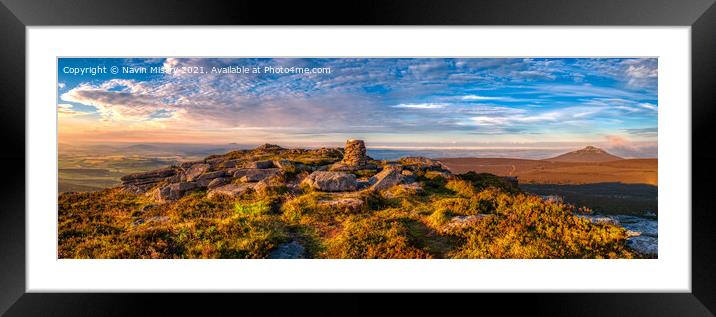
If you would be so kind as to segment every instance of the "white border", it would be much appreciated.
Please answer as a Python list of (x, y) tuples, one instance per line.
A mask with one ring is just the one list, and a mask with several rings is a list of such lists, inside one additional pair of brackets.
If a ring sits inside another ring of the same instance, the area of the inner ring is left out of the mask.
[[(158, 291), (355, 290), (359, 291), (382, 290), (408, 291), (431, 290), (522, 291), (591, 291), (690, 292), (691, 286), (690, 77), (690, 27), (342, 27), (338, 28), (290, 27), (29, 27), (27, 34), (27, 241), (27, 291)], [(531, 56), (535, 57), (626, 56), (659, 56), (659, 260), (56, 260), (56, 253), (56, 88), (56, 60), (57, 56), (331, 56), (449, 56)]]

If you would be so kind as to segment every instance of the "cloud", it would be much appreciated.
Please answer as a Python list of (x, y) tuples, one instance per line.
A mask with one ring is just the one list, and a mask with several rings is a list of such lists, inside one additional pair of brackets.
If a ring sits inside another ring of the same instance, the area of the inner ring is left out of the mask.
[(633, 142), (622, 136), (616, 135), (606, 135), (607, 144), (606, 149), (611, 152), (620, 156), (629, 158), (630, 157), (657, 157), (658, 153), (658, 146), (656, 142), (643, 142), (639, 143)]
[(62, 82), (58, 82), (58, 84), (57, 85), (59, 89), (63, 89), (65, 88), (66, 84)]
[(572, 97), (591, 97), (633, 99), (647, 99), (652, 97), (643, 93), (630, 91), (613, 87), (597, 86), (589, 84), (584, 84), (580, 85), (536, 85), (531, 93), (536, 94), (547, 94), (547, 96)]
[(659, 132), (657, 127), (651, 127), (649, 128), (638, 128), (624, 129), (624, 132), (635, 135), (655, 135)]
[(655, 59), (641, 59), (639, 60), (628, 60), (624, 62), (627, 66), (625, 73), (628, 79), (628, 85), (634, 87), (642, 87), (655, 86), (658, 75), (657, 63)]
[(143, 84), (129, 80), (111, 80), (98, 85), (82, 84), (62, 94), (61, 99), (68, 102), (73, 102), (95, 107), (104, 120), (125, 120), (130, 121), (147, 120), (158, 111), (162, 111), (175, 112), (162, 100), (164, 96), (161, 92), (154, 89), (149, 88)]
[(639, 106), (643, 108), (651, 110), (656, 111), (658, 110), (656, 105), (649, 103), (640, 103)]
[(574, 115), (564, 111), (553, 111), (527, 115), (522, 114), (520, 115), (511, 114), (507, 115), (491, 116), (475, 116), (471, 118), (472, 122), (476, 125), (481, 126), (508, 126), (527, 125), (554, 122), (565, 120), (563, 122), (570, 118), (575, 119)]
[(58, 117), (74, 117), (86, 114), (85, 112), (80, 112), (75, 110), (72, 104), (58, 104), (57, 107)]
[(624, 83), (626, 89), (635, 89), (639, 90), (643, 89), (652, 90), (656, 90), (658, 75), (658, 60), (655, 58), (629, 58), (625, 59), (613, 58), (596, 58), (592, 59), (577, 59), (574, 64), (580, 72), (587, 76), (602, 78), (607, 78)]
[[(60, 99), (82, 109), (93, 108), (101, 119), (113, 123), (116, 129), (161, 129), (165, 131), (199, 131), (245, 137), (251, 135), (266, 137), (305, 135), (328, 135), (334, 133), (380, 133), (398, 138), (419, 133), (496, 134), (574, 133), (609, 125), (617, 133), (628, 126), (612, 127), (624, 120), (642, 120), (632, 126), (643, 126), (656, 120), (656, 92), (626, 87), (621, 82), (605, 81), (604, 77), (620, 75), (623, 81), (629, 65), (634, 66), (632, 77), (651, 78), (646, 68), (650, 67), (648, 62), (640, 61), (627, 65), (621, 60), (593, 61), (580, 65), (581, 59), (411, 59), (349, 58), (329, 59), (259, 58), (243, 59), (168, 58), (148, 61), (168, 69), (187, 66), (205, 67), (246, 66), (256, 67), (273, 66), (330, 67), (332, 74), (191, 74), (176, 72), (157, 77), (95, 81), (78, 84), (61, 94)], [(580, 77), (581, 83), (575, 83), (574, 77)], [(132, 60), (140, 64), (145, 61)]]
[(487, 96), (471, 95), (466, 95), (461, 98), (463, 100), (471, 101), (474, 100), (500, 100), (504, 98), (502, 97)]
[(399, 108), (418, 109), (439, 109), (444, 108), (447, 106), (443, 104), (422, 103), (418, 104), (401, 104), (392, 106), (392, 108)]
[(529, 71), (522, 71), (513, 73), (514, 78), (515, 77), (519, 77), (529, 79), (544, 79), (553, 80), (557, 78), (554, 74), (548, 72), (532, 70), (527, 70)]

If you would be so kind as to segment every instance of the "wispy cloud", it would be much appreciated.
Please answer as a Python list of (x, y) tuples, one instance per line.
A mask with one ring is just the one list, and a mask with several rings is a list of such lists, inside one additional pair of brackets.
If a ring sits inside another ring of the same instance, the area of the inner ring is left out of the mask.
[[(117, 137), (130, 129), (133, 134), (165, 138), (169, 135), (201, 135), (207, 139), (290, 139), (299, 135), (325, 138), (371, 134), (392, 142), (414, 140), (417, 135), (444, 135), (449, 139), (469, 138), (475, 134), (518, 139), (526, 135), (554, 138), (562, 136), (592, 138), (597, 135), (625, 133), (625, 129), (635, 129), (656, 125), (658, 105), (656, 93), (656, 59), (489, 59), (335, 58), (297, 59), (167, 58), (163, 59), (106, 59), (102, 62), (136, 66), (149, 65), (166, 69), (181, 67), (201, 67), (208, 71), (215, 67), (239, 66), (254, 67), (323, 67), (332, 69), (331, 74), (264, 74), (260, 73), (220, 74), (207, 73), (201, 75), (178, 72), (152, 76), (114, 76), (83, 78), (60, 75), (59, 82), (64, 84), (57, 102), (68, 106), (57, 110), (65, 117), (81, 112), (95, 114), (84, 119), (85, 131), (107, 129), (106, 136)], [(80, 63), (74, 66), (90, 65), (95, 59), (64, 60), (59, 63)]]
[(624, 129), (623, 131), (629, 134), (638, 135), (654, 135), (658, 133), (658, 128), (656, 127), (652, 127), (648, 128), (642, 128)]
[(488, 96), (470, 95), (466, 95), (461, 98), (463, 100), (471, 101), (476, 100), (501, 100), (505, 98), (503, 97)]
[(418, 109), (439, 109), (444, 108), (447, 106), (443, 104), (423, 103), (419, 103), (421, 104), (402, 104), (391, 106), (394, 108), (399, 108)]

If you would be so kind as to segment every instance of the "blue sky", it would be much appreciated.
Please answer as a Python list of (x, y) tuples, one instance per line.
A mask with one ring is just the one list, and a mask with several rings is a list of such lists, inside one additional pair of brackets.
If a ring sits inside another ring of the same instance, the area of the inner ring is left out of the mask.
[[(143, 58), (127, 59), (63, 58), (58, 61), (58, 106), (61, 143), (136, 142), (227, 143), (257, 144), (267, 142), (299, 146), (340, 145), (346, 138), (362, 138), (374, 147), (477, 148), (578, 148), (589, 144), (604, 147), (622, 155), (636, 157), (657, 156), (657, 59), (571, 58), (441, 59), (348, 58), (306, 59), (219, 59)], [(299, 67), (309, 69), (330, 69), (330, 73), (265, 73), (266, 67)], [(70, 74), (69, 70), (90, 69), (98, 66), (119, 67), (119, 74)], [(153, 74), (128, 74), (121, 71), (123, 66), (139, 69), (143, 67), (179, 71)], [(221, 74), (210, 71), (228, 66), (255, 68), (260, 72)], [(204, 70), (203, 74), (182, 72), (182, 67)]]

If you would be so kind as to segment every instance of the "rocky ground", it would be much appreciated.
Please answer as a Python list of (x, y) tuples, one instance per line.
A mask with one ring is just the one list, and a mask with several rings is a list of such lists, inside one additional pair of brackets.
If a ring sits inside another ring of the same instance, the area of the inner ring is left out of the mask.
[[(121, 178), (123, 190), (135, 194), (144, 194), (151, 197), (160, 203), (175, 201), (190, 193), (205, 189), (209, 198), (219, 195), (238, 197), (250, 190), (258, 191), (283, 182), (288, 175), (291, 179), (284, 184), (293, 192), (300, 192), (300, 185), (322, 192), (354, 192), (366, 189), (380, 191), (398, 185), (419, 186), (415, 172), (447, 178), (451, 175), (450, 171), (440, 162), (420, 157), (407, 157), (397, 161), (375, 161), (366, 156), (364, 144), (360, 141), (356, 147), (363, 150), (352, 151), (350, 140), (345, 155), (343, 149), (329, 149), (325, 148), (314, 150), (286, 149), (276, 145), (267, 144), (252, 150), (235, 151), (222, 155), (211, 156), (202, 161), (186, 162), (178, 165), (143, 173), (131, 174)], [(361, 157), (354, 160), (353, 156)]]
[(455, 175), (441, 162), (421, 157), (407, 157), (391, 161), (379, 161), (366, 156), (365, 145), (362, 140), (348, 140), (345, 148), (292, 149), (266, 144), (251, 150), (241, 150), (151, 171), (123, 176), (121, 187), (93, 193), (64, 193), (60, 195), (60, 257), (159, 258), (229, 257), (290, 258), (427, 258), (446, 257), (469, 258), (640, 257), (638, 242), (629, 242), (633, 249), (627, 247), (627, 238), (638, 236), (615, 223), (579, 220), (574, 214), (571, 206), (520, 193), (515, 179), (472, 173)]

